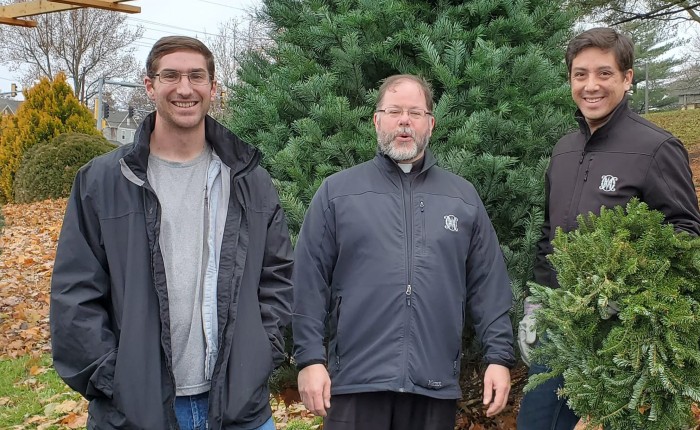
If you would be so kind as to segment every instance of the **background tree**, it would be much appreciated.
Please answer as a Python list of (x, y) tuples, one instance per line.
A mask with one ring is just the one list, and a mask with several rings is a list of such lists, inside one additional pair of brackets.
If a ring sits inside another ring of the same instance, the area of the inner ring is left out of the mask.
[(262, 53), (274, 42), (268, 35), (268, 30), (263, 21), (257, 20), (249, 14), (245, 19), (231, 18), (218, 24), (218, 33), (207, 36), (206, 43), (214, 55), (216, 66), (216, 78), (218, 85), (217, 101), (210, 106), (210, 114), (221, 120), (227, 113), (227, 105), (228, 93), (230, 89), (237, 81), (237, 74), (244, 53), (251, 51)]
[(570, 0), (568, 4), (579, 9), (582, 15), (596, 15), (603, 21), (611, 25), (617, 25), (626, 22), (652, 20), (668, 22), (691, 21), (700, 24), (700, 1), (696, 0), (579, 0)]
[(135, 49), (131, 44), (143, 35), (143, 27), (130, 29), (126, 22), (126, 15), (120, 13), (88, 8), (40, 15), (31, 18), (38, 22), (37, 28), (26, 28), (14, 26), (0, 26), (0, 58), (7, 62), (12, 70), (22, 70), (24, 74), (22, 81), (25, 87), (41, 77), (52, 77), (62, 70), (70, 79), (75, 92), (81, 102), (85, 104), (95, 93), (97, 89), (94, 82), (100, 75), (115, 76), (125, 76), (140, 68), (132, 55)]
[(26, 150), (40, 142), (49, 140), (62, 133), (69, 132), (79, 132), (94, 135), (98, 135), (91, 112), (80, 103), (67, 83), (65, 75), (60, 73), (51, 81), (47, 78), (42, 78), (38, 84), (24, 92), (25, 101), (19, 108), (15, 116), (3, 118), (0, 140), (0, 201), (13, 201), (13, 185), (15, 176)]
[(630, 105), (632, 109), (639, 113), (645, 113), (645, 97), (648, 97), (649, 109), (655, 110), (675, 106), (678, 99), (672, 95), (671, 83), (679, 77), (677, 70), (687, 59), (680, 57), (672, 57), (668, 55), (669, 51), (681, 46), (682, 42), (675, 38), (674, 29), (658, 21), (641, 21), (622, 24), (617, 28), (632, 38), (635, 48), (635, 62)]
[[(508, 265), (517, 302), (515, 319), (519, 317), (525, 282), (531, 278), (535, 242), (539, 239), (543, 204), (543, 174), (551, 148), (558, 138), (575, 124), (562, 54), (575, 16), (560, 9), (560, 2), (549, 0), (512, 1), (502, 0), (379, 1), (375, 0), (265, 0), (260, 17), (269, 28), (275, 44), (263, 52), (250, 52), (242, 63), (238, 81), (233, 88), (228, 126), (262, 150), (265, 164), (276, 180), (294, 238), (300, 227), (308, 204), (325, 176), (372, 158), (377, 148), (372, 116), (381, 80), (395, 73), (411, 73), (424, 76), (433, 83), (436, 103), (434, 113), (437, 123), (430, 144), (442, 166), (470, 180), (479, 191), (497, 231)], [(466, 361), (477, 362), (477, 354), (469, 353)]]
[(216, 64), (216, 78), (219, 84), (226, 88), (233, 86), (237, 79), (237, 72), (240, 66), (240, 62), (244, 53), (250, 51), (264, 52), (265, 48), (269, 48), (273, 42), (268, 35), (268, 30), (263, 22), (255, 19), (251, 15), (244, 18), (231, 18), (218, 24), (218, 33), (207, 36), (206, 43), (213, 53)]

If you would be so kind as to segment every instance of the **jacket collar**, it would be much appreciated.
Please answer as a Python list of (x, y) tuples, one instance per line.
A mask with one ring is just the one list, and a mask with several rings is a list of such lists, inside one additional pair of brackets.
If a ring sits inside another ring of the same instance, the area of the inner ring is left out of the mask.
[[(205, 118), (205, 139), (212, 147), (223, 163), (231, 169), (231, 177), (244, 175), (252, 170), (258, 165), (260, 158), (260, 152), (256, 148), (242, 140), (207, 114)], [(156, 112), (152, 112), (142, 122), (135, 134), (135, 140), (133, 146), (123, 158), (125, 163), (138, 178), (145, 181), (150, 150), (150, 137), (155, 125), (156, 117)]]
[[(375, 156), (375, 161), (378, 166), (383, 170), (390, 174), (403, 173), (397, 162), (387, 156), (378, 150)], [(433, 155), (429, 148), (425, 148), (424, 159), (423, 165), (419, 173), (423, 173), (433, 166), (437, 164), (437, 161)]]
[[(607, 135), (610, 129), (614, 127), (627, 112), (629, 110), (628, 105), (629, 98), (626, 94), (621, 101), (609, 115), (609, 120), (601, 127), (595, 131), (596, 136), (600, 135), (602, 136)], [(587, 122), (580, 109), (577, 109), (574, 116), (579, 126), (581, 133), (585, 136), (587, 140), (591, 137), (590, 129)]]

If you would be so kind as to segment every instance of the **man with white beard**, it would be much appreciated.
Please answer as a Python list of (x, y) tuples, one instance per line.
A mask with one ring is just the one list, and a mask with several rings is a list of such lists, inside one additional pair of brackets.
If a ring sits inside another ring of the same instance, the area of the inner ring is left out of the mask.
[(463, 325), (468, 311), (488, 365), (485, 375), (483, 402), (490, 417), (504, 410), (510, 387), (510, 369), (515, 363), (512, 328), (508, 314), (512, 300), (508, 277), (496, 235), (483, 205), (471, 183), (440, 168), (427, 147), (434, 125), (432, 92), (427, 81), (413, 75), (399, 75), (388, 77), (380, 87), (374, 119), (379, 149), (374, 159), (326, 178), (315, 195), (306, 216), (295, 250), (293, 324), (296, 363), (300, 369), (298, 384), (303, 403), (313, 413), (324, 417), (325, 430), (453, 430), (455, 421), (456, 401), (461, 395), (459, 380)]

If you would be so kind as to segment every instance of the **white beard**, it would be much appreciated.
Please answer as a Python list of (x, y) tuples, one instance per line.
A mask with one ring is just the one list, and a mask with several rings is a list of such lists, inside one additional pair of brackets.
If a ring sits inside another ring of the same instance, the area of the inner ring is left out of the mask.
[[(415, 131), (409, 127), (400, 127), (396, 132), (379, 132), (377, 136), (378, 145), (381, 152), (397, 162), (411, 160), (415, 158), (423, 152), (429, 141), (430, 135), (430, 131), (422, 136), (417, 136)], [(410, 145), (397, 145), (393, 142), (399, 134), (410, 134), (414, 142)]]

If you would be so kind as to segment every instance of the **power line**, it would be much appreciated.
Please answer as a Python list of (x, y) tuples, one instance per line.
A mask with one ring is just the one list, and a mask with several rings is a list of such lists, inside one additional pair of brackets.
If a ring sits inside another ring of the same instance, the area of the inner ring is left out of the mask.
[[(159, 26), (191, 32), (196, 33), (202, 33), (202, 30), (198, 30), (182, 27), (166, 24), (154, 21), (146, 20), (137, 18), (129, 17), (128, 20)], [(155, 31), (160, 31), (167, 32), (167, 31), (148, 28)]]
[(247, 10), (243, 8), (232, 6), (207, 0), (197, 0), (203, 3), (207, 3), (215, 5), (222, 7), (228, 8), (245, 12), (247, 12)]

